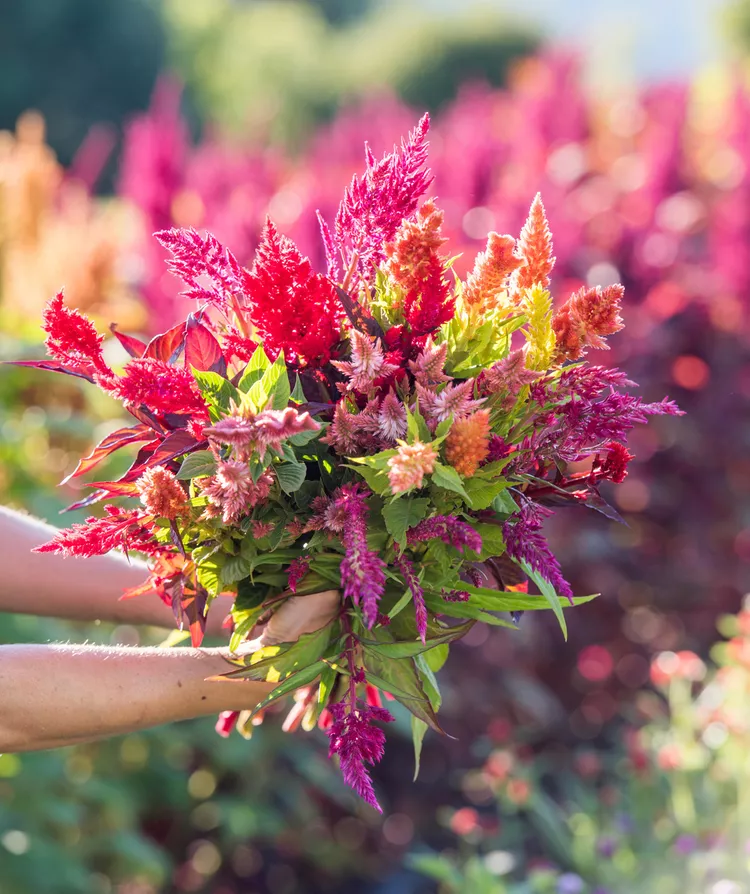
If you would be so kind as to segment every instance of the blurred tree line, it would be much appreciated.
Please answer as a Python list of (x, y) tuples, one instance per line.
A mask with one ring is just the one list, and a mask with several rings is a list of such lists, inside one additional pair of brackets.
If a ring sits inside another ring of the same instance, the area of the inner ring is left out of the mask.
[(66, 165), (92, 125), (107, 122), (118, 125), (136, 111), (145, 109), (158, 74), (170, 68), (185, 81), (196, 118), (257, 139), (296, 143), (322, 119), (330, 116), (341, 104), (376, 90), (392, 90), (413, 105), (433, 110), (454, 96), (461, 82), (480, 78), (496, 85), (503, 82), (510, 61), (534, 49), (535, 36), (487, 8), (464, 10), (457, 17), (431, 14), (415, 4), (377, 0), (163, 0), (27, 0), (23, 3), (0, 3), (0, 128), (12, 128), (18, 116), (29, 107), (39, 109), (47, 121), (50, 143)]

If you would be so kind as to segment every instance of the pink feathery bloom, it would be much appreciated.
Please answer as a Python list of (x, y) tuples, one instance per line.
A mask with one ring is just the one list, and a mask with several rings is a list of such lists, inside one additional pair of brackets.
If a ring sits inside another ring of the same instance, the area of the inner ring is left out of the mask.
[(206, 510), (206, 516), (213, 517), (220, 514), (225, 525), (230, 525), (235, 523), (255, 506), (267, 499), (273, 480), (272, 475), (267, 471), (262, 474), (257, 482), (253, 482), (249, 467), (246, 462), (228, 460), (218, 463), (216, 474), (202, 482), (202, 494), (208, 498), (209, 504)]
[(450, 382), (451, 378), (444, 373), (444, 366), (447, 358), (448, 342), (443, 342), (437, 346), (428, 338), (422, 351), (416, 359), (409, 361), (409, 368), (417, 383), (427, 388)]
[(308, 573), (310, 561), (310, 557), (296, 557), (290, 564), (288, 570), (288, 588), (293, 593), (297, 593), (297, 586)]
[(359, 456), (377, 452), (385, 447), (381, 433), (384, 422), (380, 415), (380, 404), (377, 398), (367, 404), (360, 412), (354, 413), (346, 400), (341, 400), (336, 404), (333, 421), (321, 441), (327, 444), (340, 456)]
[(441, 391), (437, 392), (433, 389), (429, 389), (417, 383), (416, 387), (420, 410), (429, 424), (434, 428), (437, 424), (448, 419), (452, 416), (456, 419), (471, 415), (483, 405), (484, 398), (474, 399), (475, 379), (468, 379), (458, 384), (448, 384)]
[(441, 594), (444, 601), (453, 603), (460, 602), (468, 602), (470, 599), (470, 595), (468, 592), (459, 590), (448, 590), (442, 589)]
[(431, 445), (417, 441), (412, 444), (401, 443), (398, 448), (398, 452), (388, 460), (389, 470), (388, 474), (391, 490), (393, 494), (403, 493), (422, 486), (424, 474), (432, 474), (437, 457), (437, 453)]
[(350, 379), (349, 388), (364, 393), (371, 390), (376, 379), (389, 375), (397, 370), (398, 366), (387, 361), (379, 339), (374, 339), (359, 330), (353, 329), (350, 334), (351, 346), (350, 361), (332, 361), (332, 364)]
[(596, 477), (601, 480), (608, 480), (618, 484), (624, 481), (628, 473), (628, 466), (630, 462), (634, 457), (625, 446), (617, 442), (612, 442), (606, 445), (607, 452), (605, 457), (600, 466), (594, 473)]
[(374, 765), (382, 758), (384, 751), (385, 735), (381, 729), (373, 725), (373, 721), (391, 722), (395, 719), (385, 708), (369, 705), (348, 704), (344, 701), (328, 706), (334, 721), (327, 730), (330, 742), (329, 757), (338, 755), (344, 781), (366, 802), (382, 813), (382, 810), (376, 798), (366, 764)]
[(407, 544), (410, 545), (435, 539), (439, 539), (461, 551), (466, 547), (475, 553), (480, 553), (482, 549), (482, 540), (480, 535), (467, 523), (451, 515), (439, 515), (421, 521), (414, 527), (407, 531)]
[(527, 502), (522, 506), (520, 510), (509, 517), (503, 526), (503, 535), (506, 545), (507, 556), (517, 561), (523, 560), (535, 571), (552, 584), (558, 594), (568, 599), (572, 605), (573, 594), (570, 586), (563, 576), (558, 560), (551, 551), (541, 531), (543, 518), (553, 513), (549, 509)]
[(440, 233), (445, 213), (436, 207), (434, 199), (429, 199), (419, 208), (415, 220), (406, 219), (399, 228), (392, 243), (386, 244), (386, 269), (392, 280), (399, 285), (405, 294), (418, 289), (429, 273), (431, 262), (441, 245), (449, 240)]
[(188, 498), (185, 490), (176, 477), (171, 471), (161, 466), (156, 465), (147, 468), (135, 484), (140, 496), (141, 501), (147, 513), (158, 518), (163, 518), (172, 520), (188, 512)]
[(349, 599), (356, 605), (361, 605), (366, 626), (371, 629), (377, 617), (377, 606), (385, 587), (385, 563), (377, 553), (369, 549), (367, 541), (367, 495), (358, 484), (339, 487), (329, 500), (320, 501), (312, 507), (319, 513), (312, 521), (312, 527), (323, 527), (340, 536), (345, 549), (345, 555), (340, 567), (344, 598)]
[(429, 128), (429, 116), (425, 115), (400, 148), (376, 161), (370, 149), (366, 146), (366, 170), (361, 179), (355, 176), (346, 190), (336, 216), (333, 234), (324, 232), (330, 275), (334, 275), (338, 262), (335, 251), (343, 258), (345, 270), (354, 265), (367, 281), (371, 277), (375, 268), (384, 258), (384, 246), (393, 239), (401, 223), (415, 213), (419, 199), (431, 182), (431, 174), (423, 168), (427, 158), (427, 135)]
[(483, 390), (493, 395), (503, 395), (502, 407), (506, 409), (512, 408), (522, 388), (535, 382), (542, 376), (541, 372), (530, 370), (525, 366), (525, 352), (519, 349), (511, 353), (505, 358), (484, 371), (481, 377), (481, 383)]
[(106, 513), (102, 518), (90, 517), (82, 524), (74, 524), (70, 528), (59, 531), (50, 541), (35, 548), (33, 552), (46, 553), (55, 553), (70, 556), (86, 558), (105, 554), (115, 549), (138, 551), (150, 555), (155, 555), (164, 550), (163, 545), (155, 542), (149, 526), (150, 516), (145, 515), (141, 510), (126, 510), (113, 505), (108, 505), (104, 507)]
[(479, 313), (493, 308), (496, 304), (498, 294), (507, 287), (509, 277), (524, 261), (515, 254), (515, 240), (512, 236), (489, 232), (485, 251), (478, 254), (471, 272), (467, 278), (462, 294), (464, 305)]
[(101, 347), (103, 336), (99, 335), (90, 320), (76, 310), (67, 307), (64, 303), (63, 291), (49, 301), (44, 310), (42, 327), (47, 335), (45, 343), (48, 355), (74, 371), (90, 375), (97, 375), (106, 380), (112, 379), (113, 373), (104, 360)]
[(573, 294), (555, 314), (552, 324), (556, 339), (556, 355), (558, 360), (576, 360), (583, 356), (587, 347), (598, 349), (607, 349), (608, 345), (604, 337), (614, 334), (622, 329), (624, 324), (620, 314), (624, 289), (622, 285), (616, 284), (603, 288), (599, 287), (583, 288)]
[(208, 419), (208, 409), (204, 399), (190, 371), (184, 368), (170, 365), (163, 361), (152, 358), (140, 358), (129, 362), (125, 367), (123, 375), (115, 378), (104, 386), (109, 393), (121, 400), (127, 405), (144, 406), (159, 414), (177, 414)]
[(517, 251), (523, 263), (512, 275), (510, 286), (512, 297), (518, 302), (524, 290), (538, 284), (547, 289), (550, 283), (550, 274), (556, 261), (553, 252), (551, 233), (540, 194), (537, 194), (532, 203), (528, 217), (522, 229), (517, 246)]
[(407, 432), (407, 420), (405, 406), (392, 389), (381, 401), (378, 413), (378, 432), (384, 441), (391, 443), (405, 436)]
[(213, 425), (204, 429), (204, 435), (214, 442), (231, 446), (239, 459), (246, 459), (253, 450), (257, 450), (263, 458), (268, 448), (277, 449), (286, 440), (305, 431), (318, 431), (321, 426), (306, 412), (301, 413), (293, 407), (288, 407), (283, 410), (264, 410), (257, 414), (247, 413), (237, 410)]
[(427, 618), (427, 611), (424, 598), (424, 593), (417, 574), (413, 564), (407, 556), (401, 554), (396, 556), (394, 562), (410, 591), (414, 602), (417, 631), (424, 644), (426, 638)]
[(229, 250), (220, 243), (211, 233), (201, 236), (194, 228), (172, 228), (154, 233), (155, 237), (172, 255), (168, 265), (170, 270), (184, 281), (187, 287), (182, 295), (202, 303), (212, 304), (224, 313), (230, 312), (233, 307), (241, 307), (245, 302), (247, 273)]
[(271, 534), (275, 527), (273, 523), (269, 522), (263, 522), (255, 519), (251, 521), (251, 529), (253, 533), (253, 536), (257, 541)]

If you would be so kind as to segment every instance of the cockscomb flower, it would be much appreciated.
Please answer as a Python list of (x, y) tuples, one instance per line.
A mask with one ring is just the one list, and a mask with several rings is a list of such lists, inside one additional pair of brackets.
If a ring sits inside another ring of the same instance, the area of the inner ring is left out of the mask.
[(455, 298), (447, 278), (444, 262), (434, 253), (427, 262), (426, 276), (422, 282), (407, 293), (404, 302), (404, 316), (413, 333), (418, 336), (427, 335), (436, 331), (442, 324), (451, 321), (455, 312)]
[(273, 523), (260, 521), (253, 519), (250, 524), (253, 536), (257, 541), (271, 534), (275, 527)]
[(451, 515), (437, 515), (422, 521), (407, 532), (407, 544), (410, 545), (435, 539), (439, 539), (461, 551), (466, 547), (475, 552), (480, 553), (482, 548), (482, 540), (480, 535), (467, 523)]
[(213, 517), (220, 515), (225, 525), (234, 524), (255, 506), (267, 499), (273, 480), (272, 475), (267, 471), (262, 474), (257, 482), (253, 482), (249, 467), (246, 462), (231, 460), (219, 462), (215, 474), (201, 483), (202, 494), (208, 498), (209, 504), (206, 508), (206, 516)]
[(381, 418), (381, 405), (377, 398), (367, 404), (360, 412), (353, 412), (347, 401), (341, 400), (336, 404), (333, 421), (321, 441), (332, 447), (340, 456), (359, 456), (376, 452), (384, 446), (382, 431), (388, 420)]
[(628, 472), (628, 466), (630, 462), (634, 457), (625, 446), (617, 442), (612, 442), (606, 445), (607, 452), (605, 457), (598, 469), (594, 473), (596, 478), (603, 480), (607, 480), (618, 484), (623, 482)]
[(540, 370), (546, 370), (550, 365), (555, 354), (556, 342), (555, 333), (552, 326), (552, 300), (549, 292), (537, 283), (523, 292), (519, 305), (526, 316), (527, 322), (523, 330), (527, 342), (525, 364), (529, 369)]
[(448, 241), (440, 232), (444, 216), (444, 212), (437, 208), (433, 199), (429, 199), (419, 208), (415, 220), (405, 219), (396, 234), (393, 242), (386, 245), (386, 260), (385, 268), (392, 280), (399, 286), (405, 294), (417, 289), (428, 275), (432, 258), (437, 252), (441, 245)]
[(334, 721), (327, 730), (330, 742), (329, 757), (338, 755), (344, 780), (366, 802), (381, 812), (366, 765), (373, 765), (381, 759), (384, 753), (385, 735), (381, 729), (373, 725), (373, 721), (391, 722), (395, 719), (385, 708), (360, 703), (356, 700), (353, 705), (344, 701), (328, 706)]
[(388, 474), (391, 490), (393, 494), (403, 493), (422, 486), (424, 475), (432, 474), (437, 457), (437, 453), (431, 445), (417, 441), (411, 445), (401, 442), (399, 445), (397, 454), (391, 457), (388, 461), (389, 470)]
[(302, 365), (320, 367), (328, 363), (341, 336), (340, 329), (344, 313), (330, 281), (312, 270), (309, 260), (301, 255), (295, 244), (287, 238), (279, 235), (272, 222), (268, 220), (263, 231), (253, 267), (246, 280), (251, 305), (250, 318), (268, 354), (272, 356), (283, 350), (286, 358)]
[(149, 525), (150, 517), (145, 515), (141, 510), (128, 510), (112, 505), (104, 506), (105, 514), (102, 518), (90, 517), (82, 524), (75, 524), (69, 528), (59, 531), (52, 540), (35, 548), (33, 552), (46, 553), (53, 553), (84, 558), (101, 555), (117, 549), (139, 551), (151, 556), (156, 554), (164, 548), (154, 543)]
[(45, 345), (49, 356), (75, 371), (91, 375), (95, 374), (109, 380), (113, 375), (112, 371), (103, 359), (102, 346), (103, 337), (99, 335), (91, 321), (76, 310), (67, 307), (64, 302), (63, 292), (61, 291), (49, 301), (44, 311), (42, 328), (47, 334)]
[(144, 358), (131, 361), (126, 365), (123, 375), (103, 385), (108, 392), (121, 400), (127, 405), (144, 406), (159, 414), (172, 414), (197, 417), (208, 421), (208, 408), (190, 371), (153, 358)]
[(483, 398), (473, 399), (475, 383), (474, 379), (468, 379), (458, 384), (448, 384), (438, 393), (417, 383), (416, 389), (419, 400), (419, 408), (430, 426), (434, 428), (437, 424), (448, 419), (452, 416), (456, 419), (467, 416), (479, 409), (484, 402)]
[(505, 358), (496, 363), (482, 374), (481, 381), (483, 389), (493, 395), (501, 395), (503, 399), (501, 406), (505, 409), (511, 409), (523, 387), (532, 384), (542, 376), (542, 372), (528, 369), (525, 364), (526, 353), (520, 349), (511, 353)]
[(351, 353), (349, 361), (332, 361), (332, 365), (349, 378), (348, 389), (366, 393), (372, 389), (374, 381), (381, 377), (389, 375), (397, 370), (398, 366), (387, 361), (379, 339), (374, 339), (365, 333), (355, 329), (351, 331)]
[(524, 262), (515, 252), (515, 239), (511, 236), (491, 232), (488, 236), (486, 250), (477, 255), (473, 268), (467, 279), (462, 292), (462, 301), (472, 315), (477, 316), (497, 306), (500, 293), (507, 289), (509, 276)]
[(432, 339), (428, 339), (422, 351), (416, 359), (409, 361), (409, 368), (417, 383), (427, 388), (450, 382), (451, 378), (445, 374), (444, 368), (447, 357), (448, 343), (444, 342), (438, 345), (433, 344)]
[(587, 347), (598, 349), (608, 349), (604, 336), (613, 335), (622, 329), (624, 324), (620, 315), (621, 305), (624, 289), (622, 285), (617, 284), (604, 287), (583, 288), (573, 294), (555, 314), (552, 325), (555, 333), (557, 345), (556, 356), (558, 360), (577, 360), (582, 357)]
[(156, 465), (148, 468), (138, 480), (136, 486), (142, 503), (145, 509), (150, 515), (171, 520), (185, 514), (188, 508), (188, 500), (187, 495), (183, 487), (172, 472), (161, 466)]
[(550, 274), (554, 266), (555, 260), (553, 254), (552, 237), (541, 197), (538, 193), (532, 203), (528, 217), (522, 229), (516, 249), (522, 263), (511, 276), (510, 289), (511, 297), (517, 302), (521, 300), (524, 291), (537, 285), (545, 289), (550, 285)]
[(457, 472), (465, 477), (472, 477), (476, 472), (480, 464), (487, 456), (489, 452), (489, 441), (490, 433), (489, 410), (483, 409), (466, 418), (454, 420), (446, 440), (445, 455), (447, 460)]
[(309, 557), (298, 557), (291, 561), (288, 570), (288, 587), (291, 592), (296, 594), (298, 585), (301, 581), (308, 573), (310, 560)]

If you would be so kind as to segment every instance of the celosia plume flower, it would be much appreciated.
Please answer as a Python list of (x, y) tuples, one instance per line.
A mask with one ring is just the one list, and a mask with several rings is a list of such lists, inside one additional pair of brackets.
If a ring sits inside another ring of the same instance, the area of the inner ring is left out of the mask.
[(462, 300), (469, 310), (476, 316), (497, 306), (500, 293), (507, 289), (509, 277), (524, 262), (515, 252), (515, 239), (511, 236), (491, 232), (488, 236), (487, 245), (485, 251), (477, 255), (474, 266), (462, 291)]
[(433, 472), (437, 453), (431, 445), (417, 441), (412, 444), (400, 443), (397, 453), (388, 460), (388, 474), (391, 490), (393, 494), (403, 493), (422, 486), (424, 476)]
[(445, 452), (446, 458), (456, 471), (465, 477), (472, 477), (476, 472), (481, 462), (486, 459), (489, 452), (490, 427), (488, 410), (482, 409), (468, 417), (454, 421), (446, 441)]
[(162, 546), (154, 543), (152, 531), (149, 525), (150, 517), (138, 510), (127, 510), (112, 505), (108, 505), (102, 518), (89, 517), (84, 524), (76, 524), (57, 533), (52, 540), (35, 548), (34, 552), (43, 553), (47, 552), (85, 558), (104, 554), (117, 549), (142, 552), (148, 555), (156, 555), (163, 550)]
[(180, 516), (185, 514), (188, 509), (188, 499), (185, 490), (172, 472), (160, 466), (152, 466), (146, 470), (136, 484), (141, 501), (147, 513), (155, 517), (173, 520)]
[(515, 300), (519, 301), (524, 291), (537, 285), (545, 289), (549, 287), (550, 275), (555, 263), (550, 230), (540, 193), (537, 194), (532, 203), (527, 220), (521, 232), (516, 249), (522, 262), (511, 277), (510, 291)]
[(204, 429), (204, 434), (214, 443), (230, 445), (238, 458), (247, 459), (252, 451), (257, 451), (262, 460), (267, 449), (278, 449), (283, 441), (307, 431), (319, 431), (320, 425), (306, 412), (300, 412), (291, 406), (281, 410), (264, 410), (257, 414), (245, 413), (238, 410), (209, 427)]
[(131, 361), (126, 365), (123, 375), (115, 378), (104, 386), (109, 393), (123, 401), (126, 405), (143, 406), (159, 414), (174, 414), (208, 420), (208, 409), (195, 380), (190, 371), (153, 358), (146, 358)]
[(437, 515), (422, 521), (407, 532), (407, 544), (412, 545), (434, 539), (439, 539), (461, 551), (465, 548), (480, 553), (482, 549), (482, 540), (480, 535), (467, 523), (453, 516)]
[(613, 335), (622, 329), (624, 324), (620, 315), (622, 298), (624, 290), (620, 284), (604, 287), (584, 288), (573, 294), (555, 314), (552, 325), (555, 333), (558, 359), (574, 361), (583, 356), (586, 348), (608, 349), (604, 336)]
[(387, 361), (379, 339), (374, 339), (366, 334), (355, 329), (351, 333), (351, 356), (349, 361), (333, 361), (332, 365), (350, 379), (349, 388), (364, 393), (369, 392), (372, 388), (375, 380), (396, 371), (398, 367), (394, 364)]
[(76, 310), (66, 307), (62, 290), (48, 304), (44, 311), (42, 327), (47, 334), (45, 344), (48, 354), (55, 359), (74, 370), (102, 377), (106, 380), (112, 377), (112, 371), (103, 359), (102, 350), (102, 337), (96, 331), (92, 323)]
[(415, 220), (406, 219), (397, 232), (393, 242), (386, 245), (387, 261), (385, 267), (391, 278), (406, 294), (418, 288), (428, 275), (432, 259), (442, 245), (449, 240), (441, 234), (444, 213), (437, 208), (433, 199), (429, 199), (420, 207)]

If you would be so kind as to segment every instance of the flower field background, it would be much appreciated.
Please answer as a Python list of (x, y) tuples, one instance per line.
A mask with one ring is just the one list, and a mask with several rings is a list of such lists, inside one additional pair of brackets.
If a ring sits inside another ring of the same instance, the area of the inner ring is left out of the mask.
[[(585, 89), (575, 55), (547, 49), (509, 65), (505, 86), (452, 82), (438, 100), (400, 83), (363, 83), (352, 101), (333, 114), (345, 94), (314, 84), (321, 106), (303, 126), (287, 126), (307, 100), (299, 79), (285, 88), (279, 135), (261, 127), (242, 133), (242, 94), (183, 66), (187, 98), (173, 76), (158, 80), (147, 111), (129, 117), (120, 141), (110, 127), (91, 128), (62, 166), (46, 142), (43, 118), (28, 112), (0, 140), (0, 354), (6, 360), (41, 352), (40, 310), (62, 281), (68, 300), (99, 321), (148, 335), (170, 323), (184, 300), (151, 233), (174, 225), (208, 229), (244, 263), (251, 259), (267, 212), (321, 270), (326, 267), (315, 212), (330, 218), (369, 137), (376, 156), (412, 127), (426, 102), (438, 107), (430, 140), (434, 190), (454, 227), (447, 247), (464, 275), (490, 229), (517, 234), (534, 193), (541, 190), (555, 240), (555, 292), (566, 295), (581, 285), (625, 284), (624, 329), (606, 359), (639, 381), (647, 401), (671, 393), (688, 415), (657, 420), (632, 436), (630, 474), (613, 500), (626, 525), (565, 509), (546, 530), (576, 591), (603, 595), (574, 614), (567, 645), (552, 622), (524, 615), (516, 635), (477, 627), (456, 650), (445, 671), (444, 724), (455, 740), (426, 739), (419, 781), (414, 784), (408, 719), (398, 715), (388, 755), (374, 774), (384, 802), (383, 819), (356, 803), (325, 759), (324, 735), (295, 739), (267, 723), (248, 741), (217, 738), (208, 720), (56, 753), (0, 757), (0, 889), (4, 892), (242, 892), (456, 891), (581, 894), (643, 890), (733, 893), (748, 881), (747, 766), (748, 622), (741, 598), (750, 590), (750, 345), (750, 89), (742, 67), (598, 99)], [(3, 500), (52, 520), (67, 496), (54, 487), (93, 440), (118, 424), (115, 403), (29, 370), (0, 370), (0, 490)], [(65, 638), (158, 643), (163, 633), (47, 624), (18, 616), (2, 622), (0, 642)], [(178, 58), (198, 58), (208, 27), (175, 6)], [(193, 110), (213, 107), (218, 120), (196, 130)]]

